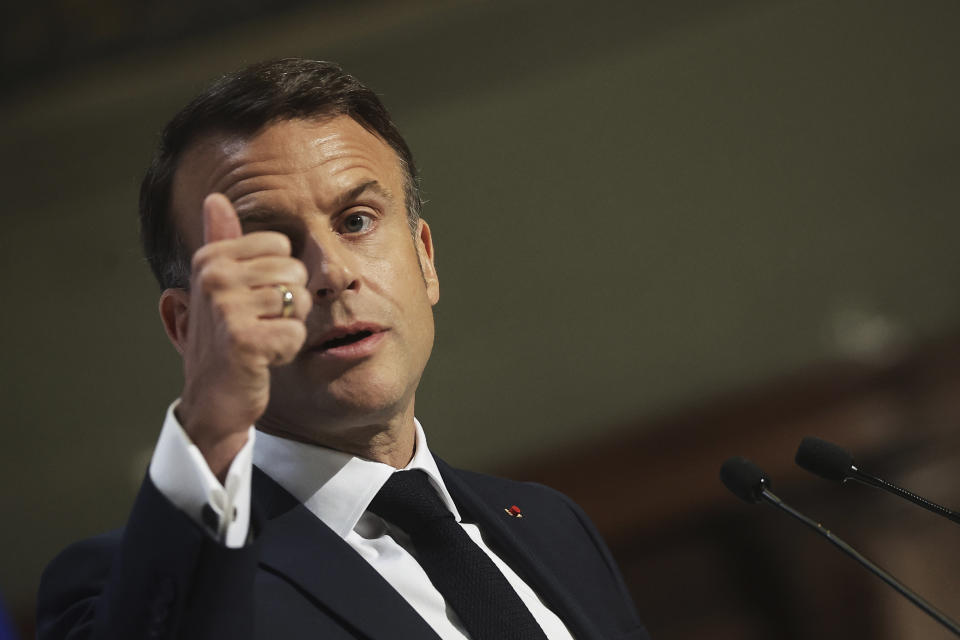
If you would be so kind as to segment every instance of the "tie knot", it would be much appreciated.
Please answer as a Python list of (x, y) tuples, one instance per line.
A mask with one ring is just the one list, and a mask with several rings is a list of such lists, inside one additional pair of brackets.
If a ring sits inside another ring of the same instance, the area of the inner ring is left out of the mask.
[(430, 482), (429, 477), (421, 470), (395, 471), (374, 498), (369, 507), (370, 511), (395, 524), (409, 534), (437, 521), (448, 518), (452, 520), (453, 516)]

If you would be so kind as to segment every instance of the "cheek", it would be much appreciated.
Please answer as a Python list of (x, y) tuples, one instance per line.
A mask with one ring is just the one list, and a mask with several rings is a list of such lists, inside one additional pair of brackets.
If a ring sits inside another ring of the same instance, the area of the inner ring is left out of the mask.
[(418, 261), (414, 259), (386, 264), (378, 272), (380, 280), (370, 286), (377, 288), (378, 295), (385, 303), (384, 312), (390, 315), (390, 322), (399, 332), (398, 338), (403, 346), (405, 366), (417, 368), (422, 367), (432, 349), (434, 334), (434, 322), (432, 306), (429, 299), (426, 285)]
[(393, 258), (365, 259), (364, 272), (364, 282), (374, 294), (388, 302), (390, 307), (397, 310), (403, 310), (426, 299), (426, 286), (419, 262), (412, 246), (405, 251), (395, 253)]
[(387, 294), (396, 287), (395, 281), (401, 277), (392, 261), (384, 259), (371, 259), (366, 262), (365, 269), (365, 278), (369, 287), (375, 292), (379, 294)]

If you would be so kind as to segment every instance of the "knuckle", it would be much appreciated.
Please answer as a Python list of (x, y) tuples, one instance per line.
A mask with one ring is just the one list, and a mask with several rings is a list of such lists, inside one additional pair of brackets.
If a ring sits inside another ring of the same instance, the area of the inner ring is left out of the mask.
[(289, 237), (284, 234), (277, 232), (273, 232), (271, 235), (276, 246), (277, 253), (286, 256), (290, 256), (292, 252), (292, 246)]
[(200, 248), (192, 255), (191, 262), (191, 267), (194, 273), (200, 270), (210, 258), (212, 251), (210, 244)]
[(284, 331), (280, 332), (275, 336), (276, 340), (274, 345), (275, 361), (285, 363), (293, 360), (303, 344), (306, 338), (306, 330), (304, 324), (298, 321), (289, 321)]
[(225, 260), (213, 260), (204, 263), (196, 272), (201, 289), (208, 293), (221, 289), (227, 286), (230, 280), (230, 270)]
[(295, 315), (302, 320), (306, 318), (313, 306), (313, 302), (309, 293), (305, 287), (299, 287), (294, 291), (295, 311)]
[(293, 272), (293, 276), (292, 281), (297, 284), (305, 286), (309, 279), (309, 275), (306, 267), (303, 262), (297, 259), (294, 259)]
[(295, 350), (299, 350), (305, 341), (307, 336), (306, 326), (304, 322), (300, 321), (293, 321), (291, 324), (291, 328), (290, 335), (292, 347)]
[(289, 256), (292, 252), (292, 247), (291, 242), (288, 236), (278, 231), (259, 231), (244, 237), (249, 243), (257, 243), (251, 245), (259, 248), (259, 250), (267, 254), (282, 256)]

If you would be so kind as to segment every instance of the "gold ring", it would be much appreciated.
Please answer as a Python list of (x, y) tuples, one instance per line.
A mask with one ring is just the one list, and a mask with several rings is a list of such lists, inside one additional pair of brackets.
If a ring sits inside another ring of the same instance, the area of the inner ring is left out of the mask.
[(283, 284), (277, 284), (273, 286), (280, 292), (282, 305), (280, 317), (284, 318), (288, 318), (294, 314), (294, 297), (292, 292)]

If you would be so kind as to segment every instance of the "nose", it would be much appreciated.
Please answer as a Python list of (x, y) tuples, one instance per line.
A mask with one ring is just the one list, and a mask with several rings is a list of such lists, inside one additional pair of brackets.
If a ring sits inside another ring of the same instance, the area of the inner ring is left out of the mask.
[(360, 287), (356, 266), (350, 252), (341, 246), (341, 239), (334, 233), (311, 233), (304, 247), (301, 258), (309, 273), (307, 288), (313, 293), (316, 303), (331, 302), (347, 292), (357, 292)]

